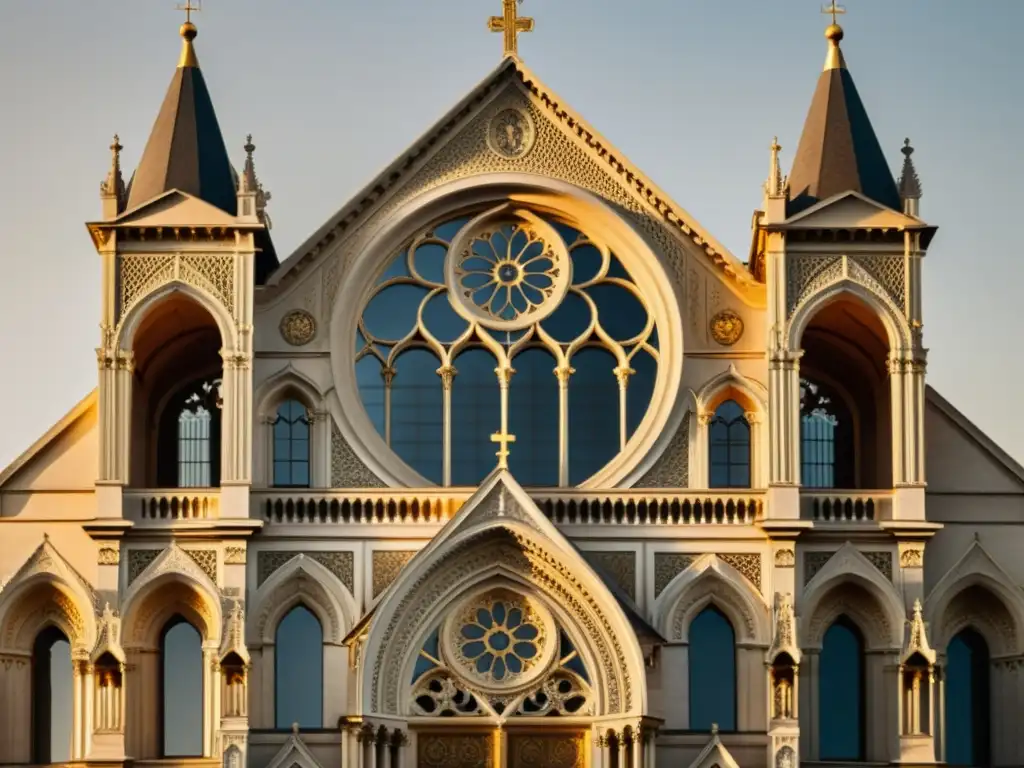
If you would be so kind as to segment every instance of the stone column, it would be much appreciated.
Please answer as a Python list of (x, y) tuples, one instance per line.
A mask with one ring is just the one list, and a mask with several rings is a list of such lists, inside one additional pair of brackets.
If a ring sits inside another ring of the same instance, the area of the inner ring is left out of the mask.
[(569, 385), (571, 376), (575, 373), (575, 369), (567, 365), (561, 365), (553, 370), (558, 380), (559, 397), (559, 487), (568, 487), (570, 483), (569, 478)]
[(443, 398), (443, 435), (442, 444), (443, 448), (442, 485), (448, 488), (451, 484), (451, 427), (452, 417), (451, 398), (454, 378), (457, 374), (457, 369), (452, 365), (446, 365), (438, 368), (436, 372), (441, 377)]
[(750, 482), (752, 488), (762, 488), (767, 486), (767, 478), (764, 470), (766, 462), (763, 430), (764, 418), (762, 413), (755, 411), (747, 411), (745, 416), (750, 428)]

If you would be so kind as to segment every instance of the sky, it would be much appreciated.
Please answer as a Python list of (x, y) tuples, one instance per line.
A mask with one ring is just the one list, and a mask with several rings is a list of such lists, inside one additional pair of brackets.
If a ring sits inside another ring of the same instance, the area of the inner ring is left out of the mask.
[[(0, 285), (0, 393), (9, 404), (0, 440), (0, 467), (16, 457), (95, 386), (101, 266), (82, 223), (100, 216), (99, 185), (108, 170), (111, 134), (120, 133), (126, 178), (136, 165), (178, 60), (180, 13), (172, 0), (107, 0), (90, 3), (36, 0), (4, 4), (5, 44), (0, 47), (0, 227), (5, 234)], [(930, 383), (1018, 460), (1024, 460), (1024, 412), (1009, 399), (1024, 381), (1018, 224), (1024, 180), (1024, 100), (1020, 99), (1019, 31), (1024, 24), (1024, 3), (1019, 0), (848, 0), (843, 51), (895, 174), (904, 137), (911, 137), (924, 190), (920, 213), (941, 228), (924, 264), (924, 318)], [(778, 135), (788, 169), (826, 50), (820, 4), (811, 0), (525, 0), (520, 12), (537, 18), (536, 31), (521, 38), (520, 54), (537, 75), (741, 259), (749, 247), (751, 213), (760, 203), (772, 137)], [(372, 2), (208, 0), (197, 17), (197, 50), (232, 157), (241, 166), (245, 134), (254, 134), (258, 175), (273, 195), (270, 207), (278, 253), (285, 257), (498, 64), (502, 37), (486, 32), (486, 18), (500, 11), (500, 0), (376, 0)]]

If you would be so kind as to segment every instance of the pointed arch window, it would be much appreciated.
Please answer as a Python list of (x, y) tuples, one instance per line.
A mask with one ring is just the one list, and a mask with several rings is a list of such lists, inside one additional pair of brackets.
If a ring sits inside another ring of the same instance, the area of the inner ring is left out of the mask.
[(850, 412), (840, 397), (830, 388), (818, 382), (805, 378), (801, 380), (800, 397), (801, 431), (801, 481), (803, 486), (809, 488), (855, 488), (855, 481), (853, 439), (853, 424)]
[(160, 487), (175, 488), (204, 488), (217, 486), (220, 482), (221, 411), (220, 378), (199, 379), (180, 389), (169, 401), (162, 414), (158, 431), (157, 483)]
[(162, 757), (202, 757), (204, 729), (203, 724), (204, 700), (203, 675), (204, 660), (200, 633), (181, 616), (174, 616), (165, 626), (161, 636), (160, 651), (162, 669), (160, 698), (162, 731)]
[(654, 395), (660, 357), (656, 322), (635, 280), (606, 244), (551, 216), (504, 207), (471, 219), (463, 217), (431, 226), (417, 235), (385, 268), (360, 313), (355, 339), (355, 372), (360, 396), (371, 422), (398, 457), (427, 480), (443, 485), (478, 485), (495, 466), (492, 435), (506, 424), (517, 440), (510, 462), (519, 481), (526, 486), (577, 486), (599, 472), (621, 452), (643, 421)]
[(278, 625), (275, 638), (275, 688), (275, 726), (280, 729), (290, 728), (294, 722), (303, 728), (323, 728), (323, 630), (318, 618), (303, 605), (299, 604), (290, 610)]
[(73, 696), (72, 687), (73, 681), (70, 643), (62, 631), (51, 626), (41, 632), (37, 637), (33, 647), (32, 662), (32, 761), (37, 764), (67, 762), (71, 760)]
[(307, 408), (299, 401), (291, 399), (284, 402), (278, 407), (273, 425), (273, 483), (275, 487), (286, 488), (310, 488), (310, 422)]
[(951, 765), (991, 766), (990, 690), (989, 651), (984, 638), (975, 630), (968, 628), (956, 635), (948, 645), (945, 681), (945, 761)]
[(821, 760), (848, 761), (863, 761), (865, 753), (865, 662), (863, 638), (858, 628), (847, 617), (841, 616), (824, 634), (819, 664), (819, 751)]
[(743, 409), (734, 399), (723, 401), (716, 409), (708, 430), (710, 469), (710, 488), (746, 488), (751, 486), (751, 428)]
[(736, 731), (736, 686), (737, 680), (735, 634), (732, 624), (722, 612), (712, 605), (700, 612), (691, 622), (688, 634), (689, 696), (690, 730), (710, 732), (715, 724), (723, 731)]

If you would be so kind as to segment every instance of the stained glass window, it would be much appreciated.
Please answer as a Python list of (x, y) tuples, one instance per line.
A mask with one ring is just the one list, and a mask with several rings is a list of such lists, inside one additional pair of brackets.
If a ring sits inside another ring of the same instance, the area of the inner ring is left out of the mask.
[(727, 400), (718, 406), (709, 427), (710, 488), (743, 488), (750, 487), (751, 432), (750, 426), (740, 405), (735, 400)]
[(274, 447), (274, 487), (310, 487), (310, 426), (306, 407), (296, 400), (287, 400), (279, 406), (273, 427)]

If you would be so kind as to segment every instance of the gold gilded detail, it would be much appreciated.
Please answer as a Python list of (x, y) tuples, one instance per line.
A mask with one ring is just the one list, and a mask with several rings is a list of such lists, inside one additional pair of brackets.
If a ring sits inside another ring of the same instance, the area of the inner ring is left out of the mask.
[[(504, 40), (504, 56), (518, 56), (518, 34), (522, 32), (533, 32), (535, 24), (534, 19), (529, 17), (519, 17), (517, 10), (517, 0), (503, 0), (503, 16), (493, 16), (489, 19), (488, 27), (491, 32), (502, 32)], [(522, 0), (518, 0), (521, 4)]]
[(527, 155), (534, 145), (536, 133), (532, 120), (526, 112), (512, 108), (503, 110), (493, 117), (488, 126), (487, 135), (488, 145), (493, 152), (503, 158), (510, 159), (517, 159)]
[(734, 344), (742, 337), (744, 330), (744, 324), (742, 319), (734, 310), (726, 309), (719, 312), (711, 319), (709, 327), (713, 338), (719, 345), (730, 346)]
[(309, 343), (316, 337), (316, 321), (312, 314), (304, 310), (294, 310), (287, 313), (282, 319), (280, 325), (280, 332), (285, 341), (292, 346), (303, 346)]

